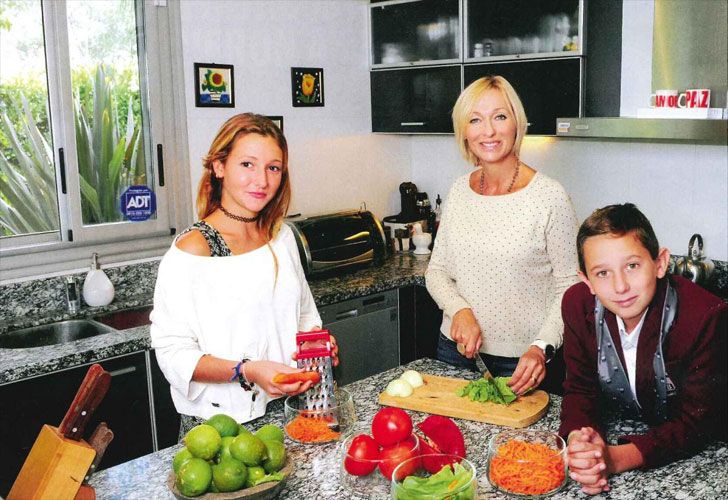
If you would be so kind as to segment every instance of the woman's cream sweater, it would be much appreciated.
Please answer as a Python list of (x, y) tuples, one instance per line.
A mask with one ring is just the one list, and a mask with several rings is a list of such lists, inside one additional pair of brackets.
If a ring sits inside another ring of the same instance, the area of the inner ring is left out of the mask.
[(481, 328), (483, 340), (481, 352), (504, 357), (520, 357), (534, 340), (539, 339), (558, 347), (562, 345), (563, 325), (560, 313), (561, 299), (566, 289), (577, 281), (576, 231), (577, 219), (569, 197), (561, 185), (538, 171), (528, 185), (515, 193), (499, 196), (484, 196), (476, 194), (469, 186), (469, 173), (457, 179), (445, 201), (442, 218), (426, 276), (426, 288), (444, 312), (441, 332), (449, 338), (452, 318), (462, 308), (471, 308)]

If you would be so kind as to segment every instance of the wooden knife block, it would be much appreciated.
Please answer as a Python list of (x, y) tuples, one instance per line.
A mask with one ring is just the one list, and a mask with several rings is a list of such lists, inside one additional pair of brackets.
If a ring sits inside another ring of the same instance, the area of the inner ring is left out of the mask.
[(8, 495), (7, 500), (18, 500), (52, 498), (60, 500), (65, 499), (73, 500), (83, 481), (96, 454), (95, 450), (84, 441), (78, 441), (67, 439), (59, 433), (57, 428), (49, 425), (44, 425), (21, 469)]

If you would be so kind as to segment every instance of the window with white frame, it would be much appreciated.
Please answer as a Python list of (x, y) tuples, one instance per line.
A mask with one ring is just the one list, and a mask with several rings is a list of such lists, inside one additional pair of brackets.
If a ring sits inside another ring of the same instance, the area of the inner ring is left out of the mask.
[(181, 65), (180, 42), (173, 32), (179, 21), (178, 5), (157, 0), (0, 0), (0, 191), (0, 279), (75, 268), (93, 252), (110, 255), (111, 260), (128, 260), (157, 254), (169, 245), (170, 233), (190, 219), (185, 208), (190, 184), (185, 170), (174, 171), (170, 165), (186, 165), (186, 136), (183, 99), (183, 86), (176, 71)]

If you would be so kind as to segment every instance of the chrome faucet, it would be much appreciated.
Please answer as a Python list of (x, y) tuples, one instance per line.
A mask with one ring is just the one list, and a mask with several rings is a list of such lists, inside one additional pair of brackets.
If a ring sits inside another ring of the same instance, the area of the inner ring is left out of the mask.
[(65, 283), (67, 302), (67, 309), (69, 313), (73, 314), (77, 313), (80, 309), (81, 304), (78, 284), (74, 276), (66, 276)]

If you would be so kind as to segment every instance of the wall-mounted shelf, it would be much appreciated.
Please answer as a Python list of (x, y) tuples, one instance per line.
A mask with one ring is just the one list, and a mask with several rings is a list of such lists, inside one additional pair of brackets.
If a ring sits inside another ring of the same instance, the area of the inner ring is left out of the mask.
[(615, 118), (567, 118), (557, 118), (557, 136), (562, 137), (615, 139), (627, 139), (653, 141), (690, 142), (724, 145), (728, 144), (728, 120), (690, 119), (655, 119), (619, 117)]

